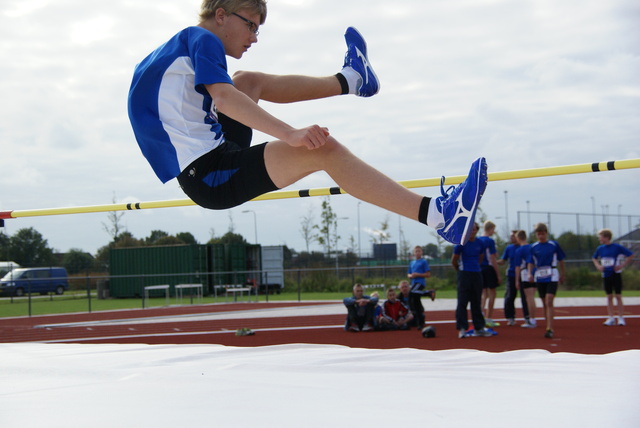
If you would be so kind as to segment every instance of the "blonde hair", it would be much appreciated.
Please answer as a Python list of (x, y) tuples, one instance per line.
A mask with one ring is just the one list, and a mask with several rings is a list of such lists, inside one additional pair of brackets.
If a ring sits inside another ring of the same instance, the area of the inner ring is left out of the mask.
[(542, 223), (537, 223), (535, 226), (534, 232), (547, 232), (548, 234), (548, 229), (546, 224)]
[(267, 9), (266, 0), (202, 0), (201, 9), (199, 15), (201, 22), (203, 22), (215, 15), (216, 11), (221, 8), (228, 14), (236, 13), (241, 10), (247, 10), (252, 13), (260, 15), (260, 24), (262, 25), (266, 21)]
[(612, 234), (612, 230), (604, 228), (606, 229), (601, 229), (597, 234), (608, 239), (611, 240), (613, 235)]
[(496, 225), (491, 221), (488, 220), (484, 222), (483, 226), (485, 231), (494, 229), (495, 231)]

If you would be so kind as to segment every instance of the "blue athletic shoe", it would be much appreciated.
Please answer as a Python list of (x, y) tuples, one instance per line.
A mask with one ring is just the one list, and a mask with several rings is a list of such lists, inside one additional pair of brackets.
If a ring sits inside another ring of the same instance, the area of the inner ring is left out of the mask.
[(359, 76), (355, 91), (355, 95), (363, 97), (369, 97), (374, 95), (379, 91), (380, 85), (377, 77), (369, 62), (367, 55), (367, 46), (365, 41), (361, 34), (353, 27), (348, 27), (345, 33), (345, 39), (347, 46), (343, 68), (349, 67), (355, 71)]
[(477, 207), (486, 188), (487, 182), (487, 166), (485, 158), (478, 158), (472, 165), (468, 175), (465, 181), (456, 187), (452, 186), (445, 192), (443, 187), (444, 177), (442, 177), (441, 184), (441, 190), (442, 196), (436, 199), (436, 206), (442, 214), (444, 218), (444, 223), (442, 227), (437, 230), (437, 233), (450, 243), (464, 245), (468, 240), (472, 232)]

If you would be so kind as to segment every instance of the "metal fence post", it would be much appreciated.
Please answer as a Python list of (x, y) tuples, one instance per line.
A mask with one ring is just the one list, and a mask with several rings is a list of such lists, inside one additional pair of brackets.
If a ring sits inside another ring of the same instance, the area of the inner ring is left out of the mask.
[(90, 279), (87, 272), (86, 281), (86, 287), (88, 303), (88, 313), (90, 313), (92, 312), (91, 301), (91, 293)]

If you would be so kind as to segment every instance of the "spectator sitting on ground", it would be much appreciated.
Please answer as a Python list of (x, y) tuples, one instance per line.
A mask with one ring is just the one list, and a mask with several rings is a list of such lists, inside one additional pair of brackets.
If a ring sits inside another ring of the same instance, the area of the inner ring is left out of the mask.
[(361, 284), (355, 284), (353, 288), (353, 295), (343, 299), (343, 302), (346, 307), (348, 312), (346, 321), (345, 330), (353, 332), (366, 331), (370, 331), (374, 329), (374, 312), (378, 302), (378, 298), (365, 295)]
[(379, 329), (384, 330), (405, 330), (409, 329), (409, 323), (414, 319), (413, 315), (407, 306), (399, 300), (397, 298), (397, 293), (395, 288), (390, 288), (387, 292), (387, 298), (382, 307), (382, 314), (379, 320)]
[[(374, 310), (374, 317), (373, 315), (374, 321), (374, 328), (377, 329), (379, 322), (379, 320), (382, 315), (382, 308), (380, 304), (376, 304)], [(376, 298), (379, 302), (379, 292), (375, 291), (371, 293), (371, 298)]]
[(415, 300), (409, 282), (403, 279), (398, 286), (397, 299), (401, 302), (408, 308), (412, 314), (412, 319), (409, 323), (409, 327), (417, 325), (417, 320), (421, 320), (424, 324), (424, 308), (421, 304), (419, 308), (414, 307)]

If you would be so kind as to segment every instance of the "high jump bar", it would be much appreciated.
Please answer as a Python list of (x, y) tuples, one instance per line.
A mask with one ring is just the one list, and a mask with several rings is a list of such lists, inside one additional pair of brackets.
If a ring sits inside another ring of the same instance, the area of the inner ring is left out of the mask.
[[(0, 219), (91, 213), (135, 210), (180, 207), (197, 205), (190, 199), (179, 199), (177, 200), (154, 201), (86, 206), (5, 211), (0, 211)], [(538, 168), (488, 173), (488, 181), (499, 181), (563, 175), (640, 168), (640, 159), (621, 160)], [(327, 187), (311, 189), (275, 191), (258, 196), (251, 201), (258, 201), (297, 198), (316, 196), (324, 196), (346, 194), (344, 190), (338, 187)], [(407, 188), (437, 187), (441, 183), (441, 178), (430, 178), (401, 181), (397, 182)], [(467, 176), (452, 176), (446, 178), (444, 184), (449, 185), (458, 184), (465, 180)]]

